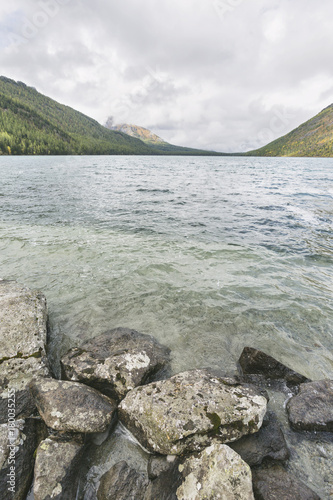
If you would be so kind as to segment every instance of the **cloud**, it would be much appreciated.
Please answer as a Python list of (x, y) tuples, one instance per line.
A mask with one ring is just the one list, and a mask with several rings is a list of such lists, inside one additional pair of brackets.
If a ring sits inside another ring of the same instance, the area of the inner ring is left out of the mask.
[(0, 61), (3, 74), (33, 86), (42, 92), (93, 117), (103, 123), (109, 115), (114, 115), (115, 121), (135, 123), (149, 128), (168, 141), (183, 145), (231, 152), (257, 147), (287, 132), (332, 102), (333, 70), (331, 63), (333, 39), (330, 21), (333, 15), (333, 4), (328, 0), (322, 0), (319, 7), (309, 0), (254, 0), (250, 2), (239, 0), (176, 0), (146, 0), (140, 3), (135, 0), (123, 2), (100, 0), (13, 0), (0, 7)]

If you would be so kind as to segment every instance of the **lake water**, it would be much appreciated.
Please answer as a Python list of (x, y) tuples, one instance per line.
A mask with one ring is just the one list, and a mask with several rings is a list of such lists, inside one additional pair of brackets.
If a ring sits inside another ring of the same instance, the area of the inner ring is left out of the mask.
[[(244, 345), (259, 348), (312, 379), (333, 378), (333, 159), (198, 157), (105, 157), (0, 157), (0, 278), (16, 280), (30, 287), (41, 289), (47, 297), (51, 323), (51, 355), (56, 367), (59, 355), (70, 347), (113, 327), (127, 326), (152, 335), (172, 349), (172, 372), (198, 367), (210, 366), (233, 372)], [(313, 481), (316, 489), (322, 493), (323, 477), (309, 477), (314, 466), (301, 464), (308, 484)]]

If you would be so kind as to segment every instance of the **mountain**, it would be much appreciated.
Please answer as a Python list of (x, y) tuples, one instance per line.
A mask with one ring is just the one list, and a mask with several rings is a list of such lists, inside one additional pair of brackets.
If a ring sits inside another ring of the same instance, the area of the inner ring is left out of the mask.
[(108, 129), (122, 132), (127, 134), (132, 137), (138, 138), (151, 147), (155, 154), (172, 155), (207, 155), (228, 156), (224, 153), (208, 152), (204, 150), (200, 150), (179, 146), (173, 145), (165, 141), (149, 130), (143, 127), (131, 124), (122, 123), (122, 124), (113, 125), (113, 118), (109, 117), (105, 125)]
[(111, 130), (115, 130), (126, 134), (139, 139), (148, 144), (155, 145), (168, 144), (164, 140), (146, 128), (135, 125), (123, 123), (117, 125), (113, 125), (113, 118), (109, 117), (105, 125), (105, 127)]
[(83, 114), (57, 102), (41, 94), (35, 89), (21, 82), (17, 82), (5, 77), (0, 77), (0, 153), (5, 154), (101, 154), (151, 154), (150, 148), (141, 141), (120, 132), (108, 130), (96, 121)]
[(117, 130), (109, 130), (93, 119), (40, 93), (34, 88), (28, 86), (24, 83), (15, 81), (0, 75), (0, 154), (29, 155), (68, 155), (152, 155), (175, 154), (202, 155), (218, 155), (219, 153), (176, 147), (164, 151), (164, 143), (152, 145), (148, 143)]
[[(123, 124), (113, 127), (112, 123), (108, 122), (108, 129), (93, 119), (40, 93), (35, 89), (0, 75), (0, 154), (31, 155), (64, 154), (79, 155), (111, 155), (115, 154), (138, 155), (202, 155), (231, 156), (225, 154), (177, 146), (168, 143), (145, 128), (132, 125)], [(317, 115), (286, 135), (259, 149), (243, 153), (236, 153), (237, 156), (288, 156), (333, 157), (333, 104), (323, 110)]]
[(245, 153), (248, 156), (271, 156), (319, 157), (333, 157), (333, 103), (314, 117), (301, 125), (286, 135), (278, 139), (259, 149)]

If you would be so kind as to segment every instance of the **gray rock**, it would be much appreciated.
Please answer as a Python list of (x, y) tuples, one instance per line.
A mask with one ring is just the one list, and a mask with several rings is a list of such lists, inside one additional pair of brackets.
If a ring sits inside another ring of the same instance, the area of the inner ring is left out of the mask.
[(45, 297), (40, 293), (21, 286), (12, 281), (0, 281), (0, 336), (1, 340), (0, 349), (0, 423), (7, 422), (8, 393), (15, 391), (16, 400), (15, 402), (16, 418), (24, 418), (32, 414), (36, 409), (28, 389), (29, 382), (36, 377), (45, 377), (50, 376), (46, 358), (45, 349), (47, 330), (47, 310)]
[(23, 420), (9, 421), (9, 425), (5, 424), (0, 425), (0, 484), (1, 500), (24, 500), (30, 487), (33, 475), (34, 463), (34, 453), (40, 441), (45, 435), (45, 426), (42, 422), (35, 419), (27, 419)]
[(244, 375), (245, 374), (261, 374), (270, 379), (284, 379), (288, 385), (298, 385), (309, 380), (304, 376), (287, 367), (272, 357), (261, 351), (250, 347), (245, 347), (239, 359), (239, 364)]
[(290, 423), (293, 428), (297, 430), (320, 431), (333, 431), (333, 380), (323, 380), (299, 385), (301, 386), (298, 394), (290, 399), (287, 404), (287, 409)]
[(251, 466), (260, 465), (265, 460), (283, 461), (288, 459), (290, 455), (284, 436), (276, 417), (273, 412), (268, 412), (265, 416), (261, 429), (256, 433), (243, 437), (239, 440), (228, 444), (232, 449), (237, 452), (246, 463)]
[(30, 388), (40, 415), (48, 426), (55, 430), (66, 432), (89, 433), (104, 432), (110, 425), (113, 422), (116, 410), (116, 405), (111, 399), (92, 388), (79, 383), (50, 379), (31, 383)]
[(319, 496), (309, 488), (301, 482), (294, 478), (280, 466), (275, 466), (269, 469), (252, 470), (253, 484), (253, 489), (256, 500), (320, 500)]
[(226, 445), (214, 443), (197, 455), (191, 456), (185, 460), (183, 464), (179, 466), (179, 470), (182, 476), (182, 484), (177, 488), (176, 497), (179, 500), (201, 500), (205, 499), (224, 500), (249, 500), (254, 499), (252, 487), (252, 480), (250, 467), (241, 459), (239, 455)]
[(0, 281), (0, 336), (1, 340), (0, 351), (0, 362), (12, 358), (17, 358), (38, 357), (45, 356), (45, 349), (47, 329), (47, 310), (45, 297), (39, 292), (23, 287), (12, 281)]
[(55, 437), (48, 438), (41, 442), (37, 450), (34, 477), (34, 484), (33, 488), (34, 500), (54, 500), (75, 499), (79, 480), (79, 468), (84, 446), (82, 437), (78, 436), (74, 439), (64, 441)]
[(15, 393), (15, 415), (18, 420), (29, 416), (36, 411), (36, 406), (29, 389), (29, 385), (32, 380), (43, 377), (50, 377), (49, 368), (42, 358), (37, 358), (31, 357), (26, 359), (16, 358), (4, 361), (0, 365), (0, 423), (5, 423), (8, 419), (8, 410), (9, 398), (11, 394)]
[(127, 328), (116, 328), (90, 340), (78, 348), (71, 349), (61, 360), (62, 378), (69, 380), (82, 382), (93, 387), (116, 400), (122, 400), (128, 391), (151, 380), (168, 365), (170, 349), (161, 345), (152, 337)]
[(175, 375), (169, 379), (156, 382), (135, 389), (129, 392), (119, 406), (119, 417), (142, 445), (152, 452), (168, 455), (178, 455), (188, 451), (198, 451), (209, 445), (213, 436), (218, 436), (222, 442), (231, 442), (246, 434), (258, 431), (261, 426), (266, 409), (266, 399), (254, 393), (250, 388), (239, 385), (228, 385), (225, 380), (210, 374), (209, 370), (193, 370)]
[(255, 393), (264, 397), (268, 402), (270, 398), (266, 388), (267, 384), (265, 379), (263, 376), (255, 375), (241, 375), (236, 373), (234, 374), (228, 374), (218, 369), (206, 368), (210, 373), (218, 378), (226, 384), (232, 386), (232, 385), (237, 386), (241, 385), (249, 388)]
[(174, 455), (167, 455), (169, 456), (161, 455), (150, 455), (148, 460), (148, 464), (147, 469), (149, 479), (154, 480), (163, 473), (169, 471), (174, 465), (178, 457)]
[(168, 463), (165, 456), (164, 468), (160, 459), (159, 470), (155, 469), (156, 474), (158, 471), (158, 476), (153, 480), (149, 484), (145, 496), (145, 500), (177, 500), (177, 495), (176, 493), (178, 488), (182, 483), (182, 477), (178, 467), (182, 464), (178, 456), (173, 463)]
[(146, 489), (148, 485), (148, 480), (144, 475), (129, 467), (125, 461), (122, 461), (111, 467), (111, 469), (102, 476), (97, 494), (97, 500), (144, 500)]

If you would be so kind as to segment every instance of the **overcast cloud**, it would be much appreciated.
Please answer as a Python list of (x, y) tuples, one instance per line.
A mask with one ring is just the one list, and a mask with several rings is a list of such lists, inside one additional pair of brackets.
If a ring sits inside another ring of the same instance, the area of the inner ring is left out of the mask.
[(333, 102), (333, 28), (333, 0), (164, 0), (28, 0), (13, 0), (0, 5), (0, 51), (1, 74), (35, 87), (41, 92), (94, 118), (103, 124), (111, 114), (116, 123), (126, 122), (144, 126), (174, 144), (229, 152), (249, 150), (261, 146), (286, 133)]

